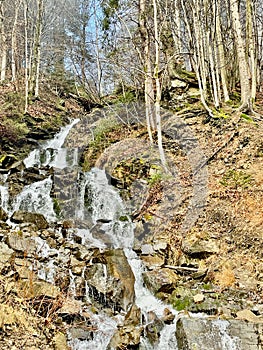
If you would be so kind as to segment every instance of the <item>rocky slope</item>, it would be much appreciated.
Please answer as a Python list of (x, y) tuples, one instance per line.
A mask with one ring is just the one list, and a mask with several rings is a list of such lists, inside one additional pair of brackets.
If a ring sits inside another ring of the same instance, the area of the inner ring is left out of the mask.
[[(239, 349), (262, 349), (263, 298), (262, 213), (261, 204), (262, 200), (263, 168), (262, 121), (254, 121), (244, 114), (236, 123), (227, 113), (215, 113), (215, 118), (208, 117), (198, 102), (175, 113), (163, 111), (164, 144), (169, 172), (166, 172), (159, 160), (158, 149), (148, 144), (144, 120), (144, 106), (139, 104), (113, 106), (93, 111), (81, 120), (72, 131), (67, 143), (68, 148), (76, 146), (80, 148), (82, 166), (86, 171), (95, 165), (107, 170), (111, 183), (118, 188), (127, 204), (136, 227), (134, 249), (145, 264), (144, 283), (158, 298), (173, 305), (184, 316), (177, 326), (178, 345), (180, 349), (201, 349), (205, 340), (211, 345), (209, 337), (198, 343), (207, 329), (215, 329), (217, 320), (230, 320), (228, 325), (231, 337), (239, 337)], [(19, 224), (19, 231), (14, 231), (8, 225), (6, 214), (2, 209), (0, 214), (1, 224), (0, 260), (1, 278), (0, 344), (2, 349), (67, 349), (72, 339), (96, 339), (96, 328), (93, 321), (94, 315), (103, 312), (108, 317), (129, 311), (110, 344), (113, 348), (137, 348), (142, 334), (146, 332), (152, 343), (158, 342), (158, 337), (164, 325), (173, 322), (173, 317), (168, 312), (160, 317), (148, 315), (151, 322), (140, 323), (141, 317), (140, 311), (134, 304), (134, 277), (122, 249), (113, 250), (109, 241), (109, 247), (101, 251), (88, 245), (83, 246), (82, 237), (75, 233), (71, 220), (67, 216), (56, 225), (51, 225), (40, 215), (30, 215), (24, 212), (16, 212), (12, 220)], [(11, 158), (10, 162), (2, 162), (2, 172), (11, 171), (14, 194), (19, 192), (19, 188), (46, 175), (52, 175), (52, 169), (28, 169), (25, 182), (21, 184), (21, 164), (15, 164)], [(194, 322), (188, 312), (203, 312), (212, 318)], [(76, 176), (66, 171), (60, 173), (60, 178), (72, 178)], [(102, 236), (99, 228), (93, 231), (98, 239)], [(91, 293), (87, 295), (87, 282)], [(189, 328), (196, 332), (189, 333)]]

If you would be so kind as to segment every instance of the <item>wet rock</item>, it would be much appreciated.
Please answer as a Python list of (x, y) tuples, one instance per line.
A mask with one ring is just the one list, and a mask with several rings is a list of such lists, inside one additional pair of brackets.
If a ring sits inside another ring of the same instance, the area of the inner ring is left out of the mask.
[(16, 223), (22, 223), (26, 222), (34, 224), (37, 228), (39, 230), (48, 228), (49, 225), (47, 221), (43, 215), (38, 213), (33, 213), (21, 211), (17, 211), (12, 215), (11, 220)]
[(140, 339), (143, 329), (143, 327), (135, 327), (132, 325), (129, 325), (122, 327), (115, 333), (110, 342), (107, 348), (107, 350), (111, 350), (134, 349), (138, 349), (139, 343), (140, 343)]
[(173, 271), (167, 268), (160, 268), (162, 269), (157, 269), (143, 273), (144, 282), (151, 292), (155, 294), (160, 292), (169, 293), (175, 288), (178, 281), (178, 277), (176, 273)]
[(130, 266), (124, 253), (120, 248), (115, 250), (108, 250), (101, 254), (100, 254), (93, 258), (93, 265), (85, 270), (85, 278), (89, 286), (91, 293), (90, 295), (98, 302), (105, 306), (112, 307), (117, 310), (121, 309), (127, 311), (134, 302), (135, 297), (134, 286), (135, 279)]
[(201, 350), (205, 349), (214, 350), (222, 350), (227, 342), (229, 348), (244, 350), (261, 350), (263, 345), (261, 334), (263, 333), (263, 328), (262, 324), (248, 323), (244, 321), (232, 320), (225, 321), (221, 320), (217, 320), (182, 318), (177, 323), (176, 330), (176, 334), (178, 345), (178, 350)]
[(161, 319), (165, 324), (169, 324), (173, 322), (175, 317), (175, 315), (167, 308), (165, 308), (163, 314), (162, 318)]
[(6, 212), (1, 208), (0, 209), (0, 220), (2, 221), (6, 221), (8, 218), (8, 216)]
[(146, 325), (145, 330), (147, 337), (152, 344), (156, 343), (158, 340), (160, 336), (160, 333), (164, 326), (164, 322), (160, 319), (156, 317), (156, 319), (152, 322)]
[(120, 349), (137, 348), (140, 342), (140, 338), (144, 328), (140, 326), (141, 314), (141, 310), (134, 304), (130, 309), (126, 315), (123, 325), (118, 327), (109, 344), (107, 349)]

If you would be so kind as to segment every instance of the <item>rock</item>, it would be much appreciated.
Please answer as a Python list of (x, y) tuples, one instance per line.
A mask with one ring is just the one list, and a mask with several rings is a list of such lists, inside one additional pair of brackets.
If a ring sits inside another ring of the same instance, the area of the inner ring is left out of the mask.
[(198, 240), (194, 242), (192, 242), (184, 241), (182, 248), (183, 252), (191, 257), (200, 258), (206, 257), (210, 255), (215, 254), (219, 252), (219, 248), (217, 243), (216, 241), (211, 239), (212, 240)]
[(161, 319), (165, 324), (169, 324), (173, 322), (175, 317), (175, 315), (167, 308), (165, 308), (163, 314), (162, 318)]
[(73, 339), (86, 340), (92, 338), (92, 333), (90, 329), (86, 326), (82, 326), (84, 327), (71, 327), (68, 331), (69, 337)]
[(12, 215), (11, 220), (16, 223), (22, 223), (26, 222), (34, 224), (37, 228), (39, 230), (48, 228), (49, 225), (47, 221), (43, 215), (39, 213), (33, 213), (21, 211), (17, 211)]
[(199, 303), (203, 302), (205, 298), (204, 294), (199, 293), (199, 294), (194, 295), (193, 298), (195, 303)]
[(154, 250), (152, 245), (150, 244), (143, 244), (141, 247), (141, 254), (144, 255), (149, 255), (154, 253)]
[(146, 285), (150, 290), (151, 292), (155, 294), (159, 292), (170, 293), (176, 286), (177, 281), (178, 283), (178, 278), (177, 274), (173, 271), (167, 268), (159, 268), (161, 269), (157, 269), (143, 273), (143, 278)]
[(146, 325), (145, 330), (147, 337), (151, 343), (152, 344), (156, 343), (158, 340), (160, 336), (160, 333), (164, 326), (164, 322), (160, 319), (156, 317), (156, 319), (152, 322)]
[(66, 314), (70, 315), (74, 314), (78, 314), (80, 313), (82, 308), (82, 304), (81, 301), (76, 300), (67, 298), (69, 299), (64, 300), (66, 301), (64, 301), (62, 306), (58, 311), (59, 314)]
[(176, 334), (178, 345), (178, 350), (201, 350), (205, 349), (214, 350), (223, 350), (227, 341), (229, 349), (250, 350), (258, 350), (262, 349), (263, 341), (259, 339), (259, 335), (262, 334), (263, 329), (262, 325), (244, 322), (245, 321), (230, 320), (226, 321), (220, 320), (212, 320), (195, 318), (193, 319), (183, 317), (177, 323), (176, 330)]
[(82, 273), (84, 266), (85, 268), (85, 263), (84, 261), (80, 261), (75, 258), (76, 257), (71, 257), (70, 262), (70, 264), (72, 271), (75, 275), (79, 275), (79, 277)]
[(10, 249), (7, 244), (6, 244), (2, 242), (0, 244), (0, 268), (1, 270), (6, 263), (7, 263), (14, 253), (14, 250)]
[(136, 326), (140, 325), (141, 321), (141, 309), (135, 304), (134, 303), (128, 312), (125, 317), (124, 324), (125, 325), (132, 325)]
[(145, 256), (141, 256), (141, 260), (143, 261), (145, 266), (150, 270), (151, 270), (155, 269), (159, 267), (159, 268), (164, 265), (165, 261), (165, 257), (161, 257), (158, 255), (147, 255)]
[(86, 279), (91, 292), (91, 298), (92, 296), (99, 302), (107, 306), (118, 310), (121, 309), (127, 311), (134, 302), (135, 297), (134, 286), (135, 278), (123, 250), (120, 249), (108, 250), (101, 254), (99, 254), (93, 258), (93, 265), (85, 270), (85, 279)]
[(7, 239), (7, 243), (11, 249), (12, 248), (14, 250), (24, 252), (28, 255), (30, 255), (34, 254), (37, 250), (38, 245), (34, 238), (35, 237), (29, 237), (24, 234), (25, 233), (17, 232), (11, 232), (8, 237)]
[(113, 336), (107, 348), (108, 349), (120, 349), (137, 348), (140, 342), (140, 338), (144, 328), (140, 326), (141, 320), (141, 310), (134, 304), (130, 309), (128, 313), (126, 314), (124, 322), (122, 326), (119, 326), (117, 330)]
[(60, 294), (60, 289), (57, 287), (47, 282), (40, 280), (25, 279), (20, 281), (19, 280), (18, 286), (20, 290), (19, 291), (21, 297), (26, 298), (30, 298), (30, 299), (44, 296), (52, 299), (58, 297)]
[(0, 207), (0, 220), (2, 221), (6, 221), (8, 218), (8, 216), (6, 212)]
[(139, 344), (140, 342), (140, 338), (142, 334), (143, 330), (143, 327), (135, 327), (131, 325), (129, 326), (125, 326), (120, 328), (113, 336), (108, 346), (107, 345), (107, 350), (111, 350), (113, 349), (117, 350), (128, 349), (138, 349)]
[(257, 323), (263, 323), (263, 317), (261, 316), (257, 316), (251, 311), (247, 309), (239, 311), (236, 314), (237, 318), (241, 320), (244, 320)]

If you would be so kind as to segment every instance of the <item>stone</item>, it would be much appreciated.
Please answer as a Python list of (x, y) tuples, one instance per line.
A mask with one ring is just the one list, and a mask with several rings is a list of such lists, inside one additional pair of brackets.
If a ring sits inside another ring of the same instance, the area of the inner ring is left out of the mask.
[(127, 326), (120, 329), (118, 333), (112, 337), (111, 341), (108, 348), (106, 349), (117, 349), (122, 350), (120, 349), (138, 348), (140, 341), (141, 336), (143, 331), (143, 327), (139, 327), (135, 328), (131, 326)]
[(203, 302), (205, 298), (204, 294), (200, 293), (199, 293), (195, 295), (194, 294), (193, 299), (195, 303), (199, 303)]
[(14, 250), (9, 248), (8, 245), (2, 242), (0, 244), (0, 269), (2, 269), (4, 265), (8, 262), (14, 253)]
[(163, 317), (162, 315), (161, 320), (166, 324), (171, 324), (174, 320), (175, 316), (171, 311), (170, 309), (166, 308), (165, 308), (163, 313)]
[(4, 210), (4, 208), (3, 210), (0, 206), (0, 220), (2, 221), (6, 221), (8, 219), (8, 215), (7, 214)]
[(169, 293), (175, 288), (178, 281), (178, 277), (176, 273), (173, 271), (167, 268), (159, 268), (161, 269), (157, 269), (150, 271), (144, 272), (143, 274), (143, 278), (146, 285), (153, 294), (155, 294), (159, 292)]
[(135, 279), (132, 270), (122, 249), (109, 249), (93, 258), (93, 265), (89, 267), (85, 270), (85, 278), (88, 284), (90, 291), (90, 295), (103, 305), (109, 307), (113, 307), (114, 309), (127, 311), (134, 302), (135, 298), (134, 285)]
[(142, 256), (141, 257), (142, 262), (143, 261), (145, 266), (150, 270), (151, 270), (155, 269), (159, 267), (159, 268), (164, 265), (165, 261), (165, 256), (161, 257), (158, 255), (144, 255)]
[(43, 296), (51, 298), (57, 298), (60, 294), (60, 289), (50, 283), (40, 280), (25, 279), (20, 281), (19, 280), (18, 286), (20, 290), (19, 292), (21, 297), (26, 298), (32, 298), (43, 297)]
[(213, 254), (217, 254), (219, 252), (219, 248), (217, 243), (215, 240), (211, 239), (209, 240), (198, 240), (194, 242), (190, 242), (186, 241), (183, 244), (182, 249), (184, 253), (192, 257), (199, 258), (207, 257), (208, 256)]
[(263, 330), (263, 326), (260, 324), (248, 323), (244, 321), (234, 320), (211, 320), (207, 319), (182, 317), (178, 321), (176, 327), (176, 335), (178, 346), (178, 350), (201, 350), (205, 349), (214, 350), (221, 350), (225, 348), (226, 341), (230, 349), (247, 350), (262, 350), (263, 344), (259, 337)]
[(239, 311), (236, 314), (237, 318), (241, 320), (246, 320), (252, 322), (259, 323), (263, 323), (263, 317), (261, 316), (257, 316), (251, 311), (247, 309)]
[(19, 231), (20, 232), (11, 232), (8, 237), (7, 239), (7, 243), (9, 247), (16, 251), (19, 251), (24, 252), (28, 255), (32, 255), (33, 254), (37, 251), (37, 247), (38, 245), (34, 239), (34, 237), (28, 237), (24, 235), (25, 234)]
[(44, 229), (48, 228), (49, 225), (47, 221), (43, 215), (39, 213), (33, 213), (21, 211), (17, 211), (15, 212), (14, 212), (11, 218), (12, 221), (16, 223), (22, 223), (26, 222), (34, 224), (38, 230)]
[(63, 301), (63, 305), (62, 306), (58, 311), (59, 314), (69, 314), (69, 315), (73, 314), (77, 314), (81, 313), (82, 307), (82, 302), (78, 300), (67, 298), (67, 299)]

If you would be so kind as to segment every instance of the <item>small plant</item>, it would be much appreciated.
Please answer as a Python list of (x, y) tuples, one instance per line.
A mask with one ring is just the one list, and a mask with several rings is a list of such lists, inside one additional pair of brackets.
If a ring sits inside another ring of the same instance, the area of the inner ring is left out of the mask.
[(232, 169), (232, 170), (227, 171), (222, 178), (220, 182), (223, 186), (230, 187), (236, 189), (240, 188), (240, 187), (244, 189), (249, 187), (253, 179), (252, 179), (251, 175), (246, 173), (242, 171), (237, 171)]

